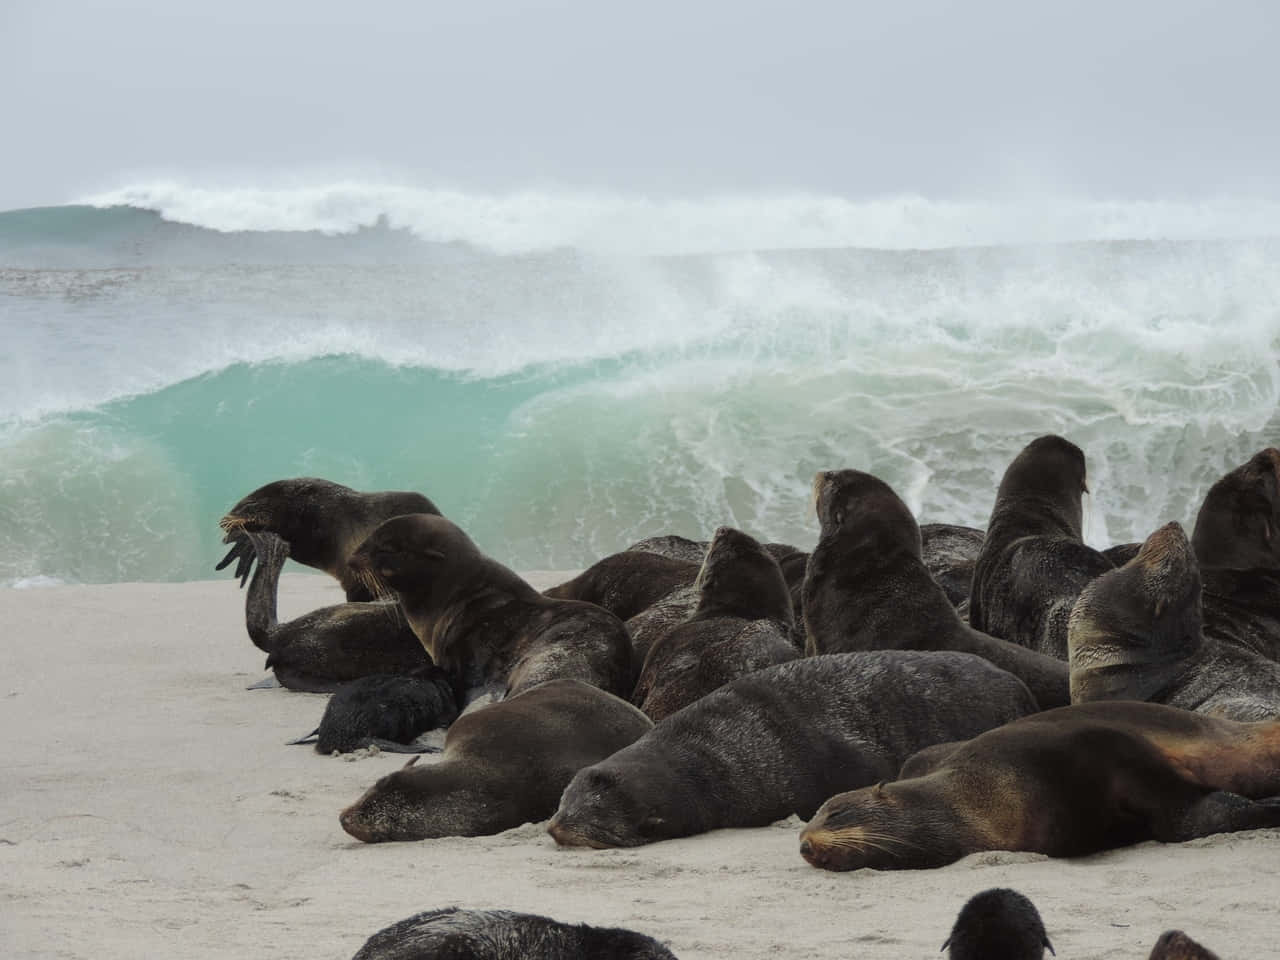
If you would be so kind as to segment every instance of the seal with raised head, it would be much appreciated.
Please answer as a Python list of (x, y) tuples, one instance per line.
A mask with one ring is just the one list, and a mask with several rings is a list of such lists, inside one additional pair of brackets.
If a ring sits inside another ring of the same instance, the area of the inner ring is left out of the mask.
[(368, 676), (344, 685), (329, 699), (318, 727), (310, 734), (289, 743), (296, 744), (315, 742), (315, 751), (322, 754), (347, 753), (374, 745), (386, 752), (417, 753), (433, 750), (412, 744), (422, 733), (451, 724), (458, 714), (450, 679), (440, 668), (430, 665), (403, 676), (381, 675)]
[(394, 593), (409, 623), (435, 663), (452, 676), (460, 704), (468, 703), (478, 695), (503, 690), (507, 696), (553, 678), (577, 678), (623, 697), (630, 695), (634, 680), (631, 645), (622, 621), (596, 604), (546, 598), (514, 572), (484, 554), (459, 527), (441, 516), (417, 514), (397, 517), (382, 523), (351, 557), (352, 571), (379, 594)]
[(1008, 467), (999, 486), (983, 545), (974, 568), (968, 612), (971, 627), (1063, 660), (1067, 659), (1067, 622), (1073, 602), (1090, 580), (1113, 567), (1104, 555), (1083, 543), (1081, 496), (1087, 492), (1085, 458), (1079, 447), (1056, 434), (1039, 437), (1026, 446)]
[(656, 723), (738, 676), (794, 659), (800, 655), (791, 639), (794, 629), (791, 595), (778, 563), (755, 538), (728, 526), (717, 529), (696, 579), (700, 600), (691, 618), (660, 638), (649, 650), (631, 699)]
[(893, 776), (908, 755), (932, 743), (968, 737), (1037, 710), (1034, 699), (1021, 680), (974, 655), (948, 652), (879, 651), (804, 658), (748, 674), (710, 693), (662, 721), (633, 744), (579, 772), (565, 790), (548, 830), (560, 845), (602, 847), (632, 846), (729, 827), (763, 826), (795, 813), (807, 817), (831, 794)]
[(1175, 522), (1156, 530), (1127, 565), (1105, 573), (1087, 585), (1073, 607), (1068, 628), (1072, 701), (1078, 703), (1101, 700), (1144, 700), (1240, 720), (1259, 720), (1280, 715), (1280, 664), (1206, 634), (1202, 630), (1200, 575), (1196, 557), (1180, 525)]
[(1043, 960), (1045, 949), (1056, 955), (1038, 911), (1030, 899), (1017, 891), (1007, 888), (992, 888), (975, 895), (966, 902), (959, 913), (949, 936), (941, 948), (948, 951), (948, 960)]
[(538, 960), (582, 960), (589, 957), (604, 960), (676, 960), (673, 954), (653, 938), (630, 930), (566, 924), (544, 916), (503, 910), (464, 910), (453, 907), (422, 912), (374, 933), (352, 960)]
[(312, 692), (329, 692), (350, 681), (376, 674), (406, 674), (431, 664), (430, 658), (394, 603), (383, 602), (353, 602), (322, 607), (285, 623), (278, 622), (277, 603), (279, 576), (291, 547), (275, 534), (266, 531), (242, 533), (259, 561), (246, 595), (246, 628), (254, 645), (268, 653), (266, 668), (274, 671), (276, 680), (287, 688)]
[(1267, 448), (1254, 455), (1249, 461), (1223, 476), (1211, 486), (1198, 512), (1191, 540), (1202, 572), (1205, 630), (1206, 634), (1280, 662), (1280, 449)]
[(1242, 723), (1152, 703), (1117, 701), (1074, 705), (1027, 716), (958, 745), (925, 775), (841, 793), (826, 801), (801, 833), (800, 852), (812, 865), (832, 870), (929, 868), (943, 866), (969, 854), (988, 850), (1032, 851), (1055, 857), (1075, 857), (1148, 840), (1175, 842), (1218, 833), (1280, 825), (1280, 721)]
[(879, 649), (952, 650), (976, 654), (1023, 679), (1043, 708), (1070, 703), (1068, 669), (1061, 661), (978, 631), (963, 623), (944, 591), (922, 563), (920, 530), (908, 507), (887, 484), (872, 475), (853, 469), (817, 473), (814, 484), (816, 510), (822, 528), (819, 541), (809, 559), (804, 588), (806, 651), (809, 655)]
[(216, 569), (220, 570), (236, 560), (236, 574), (243, 583), (254, 560), (253, 541), (243, 536), (244, 532), (272, 531), (288, 543), (292, 560), (328, 573), (340, 582), (350, 602), (373, 600), (366, 587), (356, 581), (347, 563), (351, 554), (381, 522), (395, 516), (412, 513), (439, 514), (439, 510), (425, 495), (406, 491), (362, 492), (321, 478), (294, 478), (272, 482), (253, 491), (234, 505), (220, 521), (225, 543), (233, 545)]
[(416, 767), (411, 765), (378, 780), (366, 793), (339, 815), (343, 830), (364, 842), (403, 841), (449, 836), (476, 836), (497, 833), (523, 823), (547, 818), (555, 810), (563, 789), (577, 771), (622, 749), (652, 728), (651, 722), (635, 706), (579, 680), (552, 680), (497, 703), (464, 713), (449, 728), (440, 762)]

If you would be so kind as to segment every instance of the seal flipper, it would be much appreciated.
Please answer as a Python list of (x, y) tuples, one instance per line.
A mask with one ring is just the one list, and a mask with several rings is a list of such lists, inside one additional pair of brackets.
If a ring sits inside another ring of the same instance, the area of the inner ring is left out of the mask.
[(376, 746), (383, 752), (411, 754), (439, 753), (443, 749), (438, 746), (421, 744), (416, 741), (404, 744), (382, 738), (372, 738), (362, 746)]
[(1214, 834), (1280, 826), (1280, 797), (1272, 797), (1255, 801), (1231, 792), (1219, 790), (1211, 792), (1186, 807), (1172, 822), (1154, 824), (1156, 839), (1165, 842), (1180, 842)]
[(245, 690), (272, 689), (276, 689), (282, 687), (282, 685), (273, 673), (257, 682), (246, 687)]
[(252, 642), (261, 649), (269, 653), (272, 649), (271, 635), (278, 625), (277, 608), (277, 595), (280, 572), (290, 553), (289, 545), (277, 535), (267, 532), (246, 532), (245, 536), (258, 560), (258, 565), (246, 596), (246, 628)]
[(318, 727), (309, 734), (297, 739), (286, 742), (286, 745), (299, 745), (308, 744), (318, 740), (319, 734), (319, 729)]
[(243, 588), (249, 576), (256, 554), (253, 544), (244, 533), (234, 535), (228, 534), (223, 543), (232, 543), (232, 547), (225, 556), (215, 567), (215, 571), (220, 571), (230, 564), (233, 559), (238, 560), (234, 576), (240, 580), (240, 587)]

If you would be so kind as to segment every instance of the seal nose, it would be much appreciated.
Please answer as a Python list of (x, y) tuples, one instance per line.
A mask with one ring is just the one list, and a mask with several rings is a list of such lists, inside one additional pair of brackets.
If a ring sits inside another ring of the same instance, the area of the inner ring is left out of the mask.
[(807, 839), (802, 839), (800, 846), (800, 854), (806, 859), (808, 859), (812, 856), (813, 850), (811, 842)]
[(345, 832), (357, 839), (367, 843), (374, 842), (372, 832), (360, 823), (356, 811), (356, 806), (345, 808), (340, 814), (340, 824)]

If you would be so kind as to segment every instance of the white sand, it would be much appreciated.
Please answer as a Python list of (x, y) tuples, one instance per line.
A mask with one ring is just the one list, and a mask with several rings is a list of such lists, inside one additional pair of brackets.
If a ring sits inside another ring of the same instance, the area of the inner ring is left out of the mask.
[[(764, 829), (728, 831), (631, 850), (563, 851), (537, 824), (492, 837), (364, 846), (340, 831), (336, 813), (405, 758), (385, 754), (347, 763), (283, 743), (312, 729), (323, 709), (323, 696), (243, 688), (262, 677), (263, 658), (244, 634), (241, 594), (230, 580), (206, 583), (0, 590), (4, 645), (0, 706), (4, 747), (0, 803), (0, 956), (12, 958), (249, 958), (347, 960), (373, 931), (420, 910), (450, 905), (534, 911), (564, 920), (626, 926), (662, 938), (680, 958), (933, 958), (965, 898), (989, 886), (1014, 886), (1036, 901), (1060, 958), (1144, 958), (1161, 930), (1178, 925), (1229, 959), (1275, 956), (1280, 938), (1280, 829), (1224, 836), (1179, 846), (1150, 844), (1076, 861), (1054, 861), (1026, 854), (985, 854), (933, 872), (831, 874), (811, 868), (797, 855), (797, 821)], [(335, 585), (320, 576), (286, 575), (281, 588), (282, 615), (342, 600)]]

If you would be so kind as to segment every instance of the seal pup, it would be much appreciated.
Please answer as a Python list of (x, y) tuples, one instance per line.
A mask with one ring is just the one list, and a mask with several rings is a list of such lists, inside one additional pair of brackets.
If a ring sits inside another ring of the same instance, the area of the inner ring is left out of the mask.
[(625, 621), (653, 605), (677, 589), (692, 584), (698, 575), (700, 565), (645, 551), (628, 550), (603, 558), (572, 579), (543, 591), (543, 595), (554, 599), (575, 600), (593, 603), (604, 608)]
[(1049, 940), (1039, 913), (1032, 901), (1023, 894), (1008, 888), (992, 888), (975, 895), (967, 901), (959, 913), (949, 936), (941, 948), (948, 951), (948, 960), (1042, 960), (1045, 949), (1056, 956), (1056, 952)]
[(1105, 573), (1087, 585), (1073, 607), (1068, 630), (1072, 701), (1076, 703), (1101, 700), (1145, 700), (1241, 720), (1258, 720), (1280, 715), (1280, 663), (1206, 635), (1202, 629), (1201, 580), (1196, 557), (1181, 526), (1175, 522), (1156, 530), (1127, 565)]
[(927, 868), (943, 866), (969, 854), (989, 850), (1032, 851), (1055, 857), (1076, 857), (1148, 840), (1176, 842), (1217, 833), (1280, 825), (1280, 721), (1242, 723), (1152, 703), (1117, 701), (1072, 705), (1024, 717), (957, 746), (926, 775), (837, 794), (824, 803), (800, 835), (800, 854), (812, 865), (830, 870)]
[(290, 553), (290, 545), (273, 532), (243, 532), (259, 562), (246, 595), (246, 629), (253, 644), (268, 654), (266, 664), (280, 684), (291, 689), (312, 692), (331, 692), (343, 684), (373, 674), (407, 674), (432, 663), (425, 650), (394, 604), (383, 602), (354, 602), (323, 607), (285, 623), (278, 622), (277, 605), (279, 574)]
[(570, 960), (597, 958), (610, 960), (676, 960), (673, 954), (652, 938), (626, 929), (564, 924), (544, 916), (501, 910), (464, 910), (452, 907), (420, 913), (383, 929), (370, 938), (352, 960)]
[(350, 563), (353, 572), (380, 594), (394, 594), (414, 631), (433, 660), (453, 677), (459, 703), (468, 703), (479, 694), (501, 690), (508, 696), (555, 677), (576, 677), (622, 697), (630, 694), (634, 681), (631, 644), (622, 621), (595, 604), (546, 598), (511, 570), (485, 555), (460, 528), (441, 516), (414, 514), (385, 520), (353, 554)]
[(660, 638), (649, 650), (631, 698), (655, 723), (740, 675), (798, 658), (799, 652), (790, 640), (795, 627), (790, 593), (778, 562), (751, 536), (728, 526), (717, 529), (697, 576), (698, 604), (691, 618)]
[(430, 748), (412, 746), (413, 742), (422, 733), (451, 724), (458, 714), (450, 679), (440, 668), (431, 665), (404, 676), (378, 675), (364, 677), (344, 685), (329, 699), (319, 725), (313, 733), (288, 743), (292, 745), (315, 742), (316, 752), (322, 754), (347, 753), (374, 745), (387, 752), (417, 753), (430, 752)]
[(1087, 492), (1085, 458), (1079, 447), (1056, 435), (1038, 437), (1025, 447), (1008, 467), (999, 486), (983, 545), (975, 565), (967, 613), (971, 627), (1063, 660), (1067, 659), (1067, 620), (1076, 597), (1090, 580), (1113, 567), (1102, 554), (1083, 543), (1081, 495)]
[(908, 755), (929, 744), (967, 737), (1035, 711), (1037, 705), (1022, 681), (973, 655), (949, 652), (881, 651), (804, 658), (751, 673), (719, 688), (662, 721), (633, 744), (578, 772), (565, 790), (548, 830), (561, 846), (629, 847), (728, 827), (764, 826), (794, 813), (807, 817), (831, 794), (893, 776)]
[(1211, 485), (1198, 512), (1192, 534), (1192, 543), (1202, 571), (1205, 633), (1247, 650), (1280, 662), (1280, 450), (1268, 447)]
[(441, 762), (419, 767), (409, 765), (379, 780), (339, 816), (343, 830), (363, 842), (402, 841), (451, 836), (490, 835), (524, 823), (545, 819), (554, 811), (566, 784), (579, 769), (601, 760), (636, 740), (653, 727), (648, 718), (631, 704), (579, 680), (551, 680), (499, 702), (462, 714), (447, 731)]
[(1154, 946), (1147, 960), (1221, 960), (1218, 956), (1179, 930), (1170, 930), (1161, 935)]
[(242, 586), (254, 559), (253, 542), (242, 535), (247, 532), (270, 531), (288, 542), (292, 560), (323, 571), (338, 579), (350, 602), (374, 600), (366, 586), (357, 582), (348, 566), (349, 556), (381, 522), (394, 516), (412, 513), (440, 514), (438, 508), (426, 497), (416, 492), (394, 491), (364, 493), (324, 479), (307, 477), (278, 480), (256, 489), (234, 505), (218, 523), (225, 534), (224, 541), (233, 545), (216, 569), (221, 570), (235, 559)]
[(945, 592), (923, 565), (920, 529), (907, 506), (888, 485), (875, 476), (855, 470), (818, 472), (814, 482), (815, 503), (821, 528), (820, 539), (809, 560), (804, 589), (806, 651), (809, 655), (879, 649), (953, 650), (976, 654), (1023, 679), (1043, 708), (1070, 704), (1069, 673), (1063, 662), (978, 631), (963, 623)]
[(925, 523), (919, 525), (921, 541), (921, 560), (932, 577), (943, 589), (953, 607), (967, 609), (974, 567), (985, 538), (984, 532), (975, 528), (943, 523)]

